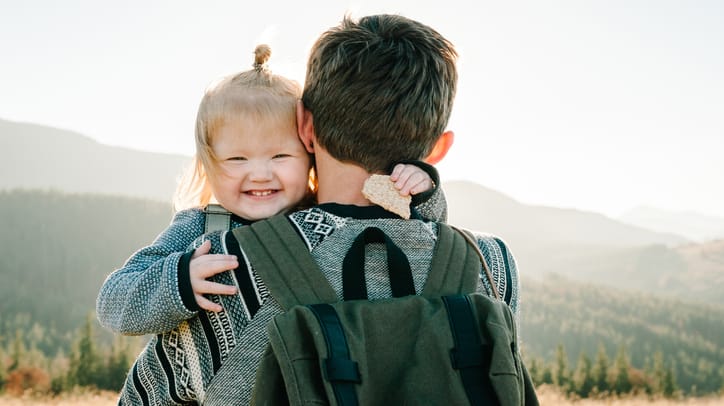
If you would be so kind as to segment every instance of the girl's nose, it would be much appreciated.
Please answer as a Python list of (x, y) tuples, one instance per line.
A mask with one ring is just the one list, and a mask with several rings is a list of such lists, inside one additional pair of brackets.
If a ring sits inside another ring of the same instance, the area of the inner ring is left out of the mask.
[(250, 180), (258, 182), (261, 181), (265, 181), (270, 180), (272, 176), (272, 172), (269, 163), (265, 162), (256, 162), (251, 164), (251, 170), (249, 176)]

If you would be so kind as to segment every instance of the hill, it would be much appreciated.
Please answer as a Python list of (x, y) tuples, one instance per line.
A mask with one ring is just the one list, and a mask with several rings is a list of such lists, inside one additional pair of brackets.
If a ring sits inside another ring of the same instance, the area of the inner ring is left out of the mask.
[(449, 222), (472, 229), (494, 233), (504, 239), (516, 256), (522, 275), (543, 278), (552, 273), (563, 275), (575, 280), (638, 291), (670, 295), (688, 300), (724, 304), (724, 244), (717, 241), (695, 244), (675, 235), (655, 232), (619, 222), (596, 213), (525, 205), (494, 191), (470, 182), (449, 182), (444, 185), (449, 204)]
[(492, 230), (506, 240), (525, 246), (544, 244), (545, 248), (549, 246), (614, 247), (621, 247), (654, 244), (674, 245), (686, 242), (685, 238), (672, 234), (652, 231), (620, 222), (597, 213), (575, 210), (522, 204), (500, 193), (469, 181), (451, 181), (443, 185), (449, 204), (449, 221), (454, 224), (459, 224), (481, 231)]
[(81, 326), (87, 315), (95, 310), (95, 298), (106, 275), (119, 267), (137, 249), (151, 242), (170, 221), (172, 214), (170, 204), (138, 199), (91, 195), (67, 195), (56, 192), (26, 191), (0, 192), (0, 224), (4, 225), (0, 238), (0, 276), (3, 282), (0, 287), (0, 340), (14, 336), (15, 330), (39, 336), (37, 346), (52, 355), (54, 349), (62, 348), (68, 352), (71, 333)]
[(685, 236), (693, 241), (702, 242), (724, 238), (724, 218), (692, 212), (663, 210), (651, 207), (642, 206), (632, 209), (621, 215), (618, 219), (623, 222), (652, 230), (659, 231), (673, 232)]
[(190, 161), (190, 157), (146, 152), (104, 145), (80, 134), (44, 126), (0, 120), (0, 148), (5, 154), (0, 164), (0, 189), (51, 189), (74, 193), (84, 193), (105, 194), (147, 198), (166, 202), (170, 202), (176, 186), (176, 180)]
[[(446, 182), (443, 186), (448, 197), (450, 222), (467, 228), (494, 233), (506, 240), (515, 254), (522, 273), (527, 276), (542, 277), (551, 272), (567, 275), (580, 280), (691, 297), (693, 291), (702, 300), (724, 301), (724, 286), (718, 276), (724, 268), (721, 264), (699, 260), (678, 250), (687, 240), (677, 235), (653, 231), (621, 222), (596, 213), (522, 204), (500, 193), (471, 182)], [(65, 192), (139, 197), (168, 203), (174, 191), (176, 179), (191, 158), (181, 156), (158, 154), (102, 145), (77, 133), (41, 126), (0, 120), (0, 146), (6, 153), (6, 159), (0, 161), (0, 191), (15, 188), (53, 190)], [(703, 270), (695, 267), (707, 263)]]
[(523, 288), (523, 301), (521, 311), (521, 337), (525, 353), (553, 361), (556, 345), (563, 344), (572, 368), (582, 351), (593, 359), (599, 344), (603, 344), (609, 357), (613, 358), (622, 345), (635, 368), (651, 367), (653, 354), (660, 351), (666, 359), (667, 365), (675, 366), (676, 379), (680, 387), (689, 393), (695, 385), (700, 394), (715, 391), (724, 384), (724, 371), (721, 367), (724, 356), (722, 341), (724, 334), (724, 308), (720, 305), (691, 304), (681, 300), (665, 298), (657, 295), (636, 293), (576, 282), (560, 277), (550, 277), (543, 281), (525, 280)]

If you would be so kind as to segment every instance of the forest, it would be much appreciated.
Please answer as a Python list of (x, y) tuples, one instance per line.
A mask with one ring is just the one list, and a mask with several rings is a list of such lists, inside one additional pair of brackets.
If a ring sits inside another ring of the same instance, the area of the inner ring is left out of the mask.
[[(28, 389), (57, 392), (76, 386), (87, 386), (115, 390), (121, 386), (127, 370), (147, 338), (114, 336), (98, 325), (93, 314), (97, 292), (105, 277), (124, 262), (135, 250), (151, 242), (170, 221), (172, 212), (170, 204), (146, 200), (100, 195), (74, 195), (51, 191), (15, 191), (0, 192), (0, 222), (3, 226), (0, 243), (0, 389), (9, 392)], [(556, 385), (571, 395), (585, 397), (597, 394), (638, 392), (668, 396), (719, 394), (724, 386), (724, 308), (718, 304), (708, 305), (679, 298), (583, 283), (548, 273), (543, 278), (523, 278), (520, 329), (524, 358), (536, 383)]]

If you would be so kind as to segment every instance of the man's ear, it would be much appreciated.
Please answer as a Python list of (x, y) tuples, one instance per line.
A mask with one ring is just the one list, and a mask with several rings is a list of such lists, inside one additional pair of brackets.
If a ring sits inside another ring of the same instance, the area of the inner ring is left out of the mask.
[(299, 137), (308, 153), (314, 153), (314, 144), (316, 140), (313, 125), (313, 118), (310, 111), (305, 108), (301, 100), (297, 102), (296, 116), (297, 118), (297, 128)]
[(445, 131), (440, 137), (433, 148), (431, 152), (424, 160), (428, 164), (434, 165), (441, 161), (446, 155), (453, 143), (454, 139), (454, 133), (451, 131)]

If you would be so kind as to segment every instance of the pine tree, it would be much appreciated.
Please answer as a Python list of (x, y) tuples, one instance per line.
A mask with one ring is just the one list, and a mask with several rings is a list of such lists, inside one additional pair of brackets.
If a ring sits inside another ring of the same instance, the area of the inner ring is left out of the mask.
[(128, 346), (124, 336), (118, 336), (113, 343), (104, 373), (104, 379), (101, 388), (114, 391), (117, 391), (121, 389), (125, 381), (125, 379), (130, 367), (131, 359), (128, 353)]
[(541, 366), (540, 379), (540, 384), (549, 384), (549, 385), (554, 383), (553, 375), (552, 371), (550, 367), (547, 363), (543, 363)]
[(2, 391), (5, 385), (7, 375), (6, 366), (6, 361), (5, 363), (6, 357), (5, 352), (1, 344), (0, 346), (0, 392)]
[(662, 393), (665, 397), (670, 398), (674, 396), (678, 389), (676, 382), (674, 369), (674, 365), (672, 365), (668, 368), (666, 368), (661, 387), (662, 389)]
[(85, 323), (75, 349), (71, 355), (71, 360), (69, 373), (67, 382), (69, 386), (97, 386), (97, 373), (100, 368), (100, 359), (94, 344), (91, 316), (88, 316)]
[(568, 359), (563, 344), (559, 344), (556, 351), (556, 358), (554, 368), (554, 383), (565, 392), (568, 392), (570, 389), (570, 373), (568, 367)]
[(625, 346), (621, 344), (615, 362), (615, 378), (613, 388), (617, 394), (628, 393), (632, 391), (632, 386), (629, 375), (630, 362), (625, 352)]
[(11, 372), (20, 367), (24, 360), (26, 350), (21, 330), (17, 329), (15, 333), (15, 338), (12, 344), (11, 360), (11, 364), (8, 368), (7, 372)]
[(595, 382), (592, 373), (592, 362), (585, 352), (582, 351), (579, 357), (573, 379), (574, 390), (580, 397), (585, 398), (589, 396), (595, 386)]
[(663, 390), (666, 373), (666, 369), (664, 363), (663, 353), (661, 351), (658, 351), (654, 354), (654, 358), (652, 370), (652, 378), (653, 394), (663, 394)]
[(608, 373), (609, 359), (604, 345), (601, 343), (598, 350), (596, 360), (592, 370), (592, 375), (597, 392), (601, 393), (607, 392), (611, 389), (608, 383)]

